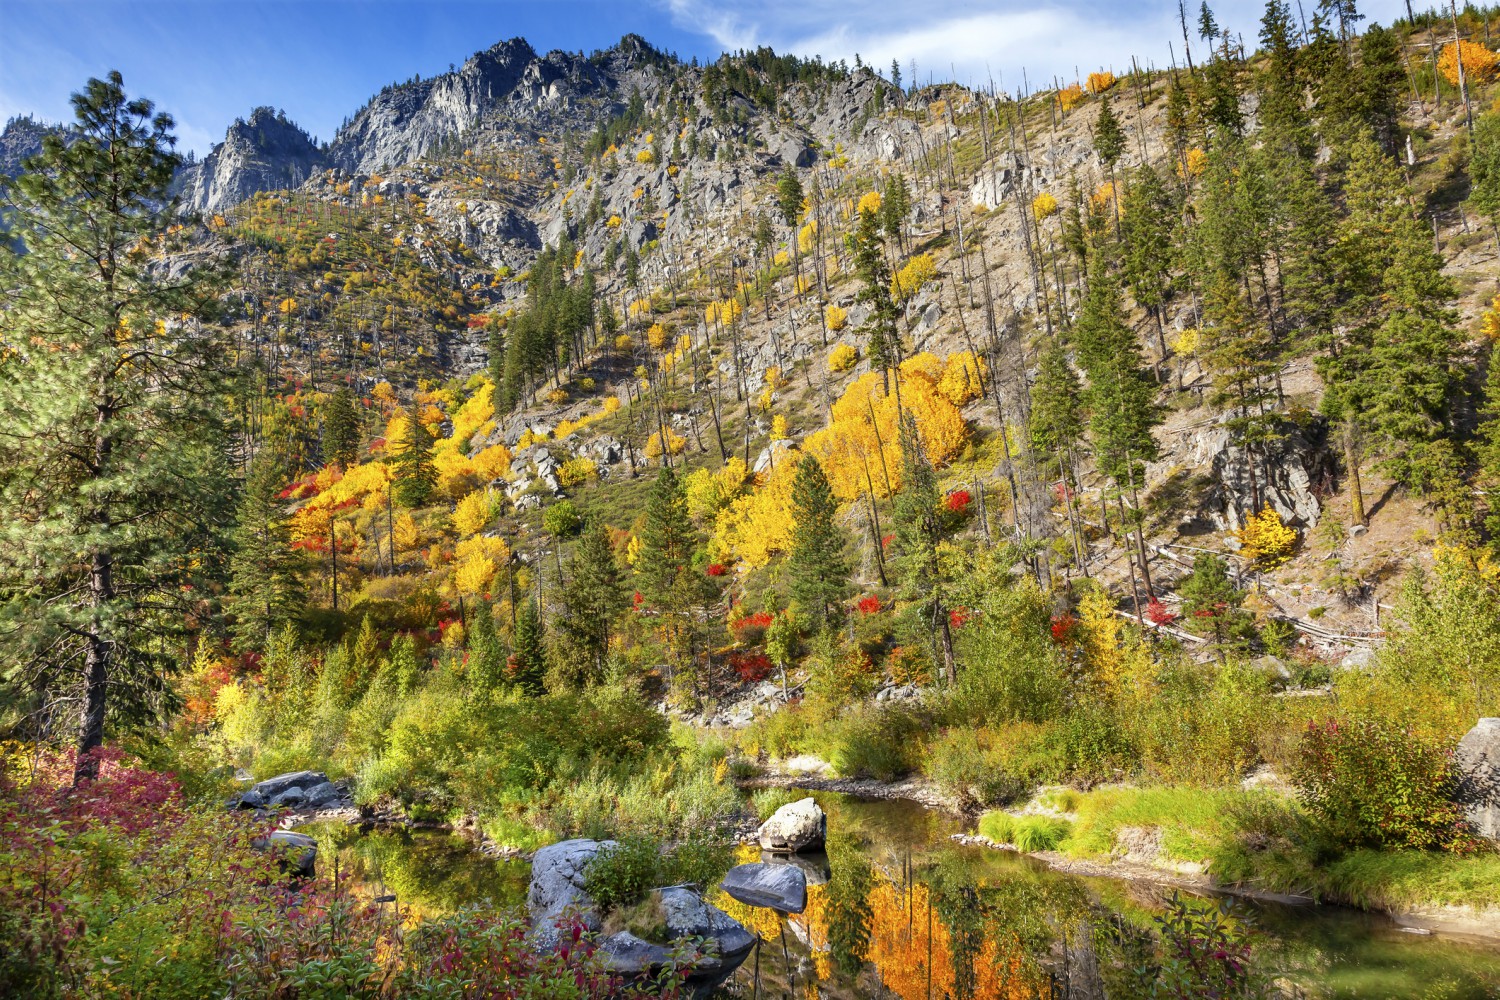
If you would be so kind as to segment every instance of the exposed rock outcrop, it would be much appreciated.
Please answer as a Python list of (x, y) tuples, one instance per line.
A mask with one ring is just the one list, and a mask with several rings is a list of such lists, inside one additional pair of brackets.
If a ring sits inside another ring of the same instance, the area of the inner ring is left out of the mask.
[(206, 213), (220, 212), (262, 191), (297, 188), (328, 164), (325, 155), (302, 128), (269, 107), (259, 107), (252, 112), (248, 120), (238, 118), (227, 130), (224, 140), (199, 162), (184, 168), (179, 177), (184, 208)]
[(1476, 834), (1493, 841), (1500, 841), (1500, 718), (1482, 718), (1459, 742), (1455, 757), (1462, 776), (1461, 796), (1466, 808), (1466, 819)]

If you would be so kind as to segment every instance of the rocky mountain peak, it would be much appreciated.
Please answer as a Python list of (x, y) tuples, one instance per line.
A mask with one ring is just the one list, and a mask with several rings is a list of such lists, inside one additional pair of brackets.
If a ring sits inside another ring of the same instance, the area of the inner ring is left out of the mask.
[(179, 176), (179, 189), (185, 209), (204, 212), (219, 212), (261, 191), (297, 187), (326, 165), (326, 156), (306, 132), (280, 112), (264, 106), (253, 109), (248, 119), (237, 119), (226, 131), (225, 139), (198, 163), (187, 166)]

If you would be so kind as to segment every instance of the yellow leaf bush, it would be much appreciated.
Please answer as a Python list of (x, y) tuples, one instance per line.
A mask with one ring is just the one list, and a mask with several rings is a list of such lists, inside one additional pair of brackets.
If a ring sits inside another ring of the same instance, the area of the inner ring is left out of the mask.
[(858, 352), (853, 346), (846, 344), (837, 344), (831, 350), (828, 359), (828, 367), (831, 372), (838, 373), (846, 371), (852, 368), (858, 360)]
[(891, 291), (892, 295), (898, 302), (907, 300), (913, 296), (927, 283), (935, 279), (937, 275), (936, 263), (929, 253), (921, 253), (912, 257), (893, 275)]
[(864, 194), (859, 200), (856, 207), (856, 214), (862, 214), (866, 211), (879, 212), (882, 206), (882, 196), (880, 192), (873, 190)]
[(1086, 79), (1086, 85), (1089, 93), (1097, 95), (1103, 93), (1113, 87), (1116, 82), (1116, 77), (1111, 71), (1091, 72)]
[(1058, 212), (1058, 203), (1055, 196), (1043, 191), (1035, 197), (1032, 204), (1034, 217), (1040, 223)]
[(847, 323), (848, 311), (836, 305), (831, 304), (824, 310), (824, 319), (828, 330), (835, 332), (843, 330)]
[(1244, 527), (1234, 533), (1241, 545), (1241, 554), (1252, 560), (1263, 569), (1272, 569), (1288, 561), (1294, 552), (1298, 541), (1298, 534), (1295, 529), (1284, 525), (1278, 513), (1268, 505), (1261, 513), (1248, 516)]
[(790, 549), (793, 527), (792, 489), (797, 469), (797, 456), (789, 452), (782, 455), (763, 483), (751, 492), (739, 496), (717, 515), (711, 545), (712, 554), (720, 558), (736, 558), (752, 569), (765, 566), (773, 555)]
[[(670, 428), (665, 428), (666, 450), (673, 455), (679, 454), (686, 448), (686, 439)], [(660, 458), (663, 453), (662, 432), (658, 431), (649, 437), (644, 448), (645, 455), (649, 458)]]

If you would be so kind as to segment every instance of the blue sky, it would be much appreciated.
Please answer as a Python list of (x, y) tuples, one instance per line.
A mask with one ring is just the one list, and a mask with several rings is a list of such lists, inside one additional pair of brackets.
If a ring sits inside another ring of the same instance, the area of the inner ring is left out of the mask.
[[(500, 39), (524, 35), (539, 51), (603, 49), (631, 31), (684, 58), (711, 58), (726, 49), (765, 44), (782, 51), (852, 60), (856, 52), (882, 68), (898, 57), (907, 76), (915, 59), (918, 77), (1016, 86), (1024, 68), (1031, 83), (1103, 67), (1128, 68), (1130, 56), (1165, 65), (1169, 38), (1181, 58), (1175, 0), (1051, 0), (1047, 3), (994, 0), (913, 3), (894, 0), (333, 0), (0, 0), (0, 121), (25, 112), (53, 120), (71, 117), (67, 98), (86, 78), (119, 68), (130, 93), (150, 97), (176, 117), (183, 146), (203, 154), (219, 139), (230, 121), (262, 103), (277, 107), (321, 139), (330, 139), (341, 121), (386, 83), (440, 73)], [(1213, 6), (1221, 22), (1252, 38), (1261, 9), (1253, 0), (1219, 0)], [(1363, 0), (1362, 9), (1386, 24), (1403, 6), (1403, 0)], [(1317, 0), (1302, 0), (1310, 12)]]

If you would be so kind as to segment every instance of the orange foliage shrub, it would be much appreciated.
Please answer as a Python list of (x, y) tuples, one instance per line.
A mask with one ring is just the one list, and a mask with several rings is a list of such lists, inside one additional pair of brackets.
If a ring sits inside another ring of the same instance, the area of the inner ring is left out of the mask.
[(1496, 53), (1477, 43), (1461, 40), (1456, 49), (1454, 43), (1450, 43), (1443, 48), (1438, 60), (1438, 69), (1446, 80), (1455, 87), (1459, 84), (1458, 57), (1461, 53), (1464, 76), (1469, 84), (1488, 81), (1495, 73), (1497, 61)]
[(1105, 92), (1114, 86), (1116, 78), (1112, 72), (1106, 71), (1102, 72), (1093, 72), (1088, 75), (1086, 85), (1089, 93), (1097, 95)]

